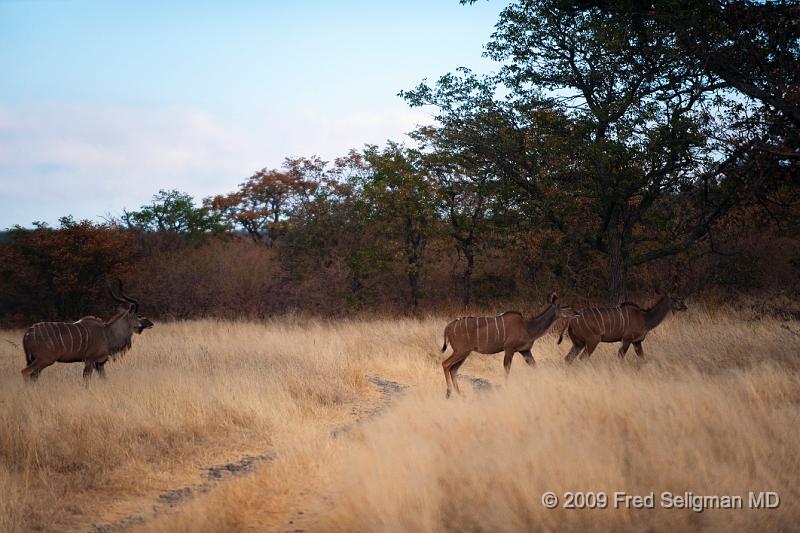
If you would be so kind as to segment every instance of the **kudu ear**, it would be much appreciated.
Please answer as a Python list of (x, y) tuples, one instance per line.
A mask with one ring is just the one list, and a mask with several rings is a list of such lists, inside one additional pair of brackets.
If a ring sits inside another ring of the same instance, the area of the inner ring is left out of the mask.
[(550, 304), (554, 304), (558, 301), (558, 297), (556, 293), (554, 292), (552, 293), (551, 293), (548, 300)]

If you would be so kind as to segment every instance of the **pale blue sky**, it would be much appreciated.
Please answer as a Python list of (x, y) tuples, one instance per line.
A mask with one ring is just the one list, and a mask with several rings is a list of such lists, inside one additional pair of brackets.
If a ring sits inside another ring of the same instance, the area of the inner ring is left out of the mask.
[(199, 197), (229, 191), (259, 167), (279, 167), (284, 157), (319, 155), (327, 160), (366, 143), (383, 143), (387, 138), (404, 141), (404, 133), (428, 119), (428, 112), (409, 109), (396, 93), (464, 65), (485, 73), (496, 66), (480, 56), (505, 1), (490, 1), (462, 7), (457, 0), (241, 2), (176, 2), (0, 1), (0, 228), (42, 220), (52, 223), (65, 214), (92, 219), (142, 205), (160, 188), (178, 188)]

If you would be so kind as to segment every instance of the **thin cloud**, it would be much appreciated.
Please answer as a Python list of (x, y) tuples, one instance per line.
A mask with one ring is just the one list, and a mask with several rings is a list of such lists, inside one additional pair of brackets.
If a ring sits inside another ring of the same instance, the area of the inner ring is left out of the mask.
[(201, 109), (186, 107), (147, 109), (129, 106), (51, 105), (24, 109), (0, 108), (0, 228), (42, 220), (52, 223), (61, 215), (72, 214), (79, 218), (95, 219), (106, 214), (119, 214), (124, 207), (134, 208), (146, 202), (160, 188), (175, 188), (186, 191), (198, 198), (230, 190), (259, 167), (279, 167), (285, 157), (318, 155), (325, 159), (331, 159), (366, 143), (382, 144), (387, 138), (407, 140), (403, 134), (430, 120), (426, 113), (411, 109), (338, 115), (309, 108), (296, 113), (286, 112), (280, 115), (254, 113), (245, 119), (218, 116)]

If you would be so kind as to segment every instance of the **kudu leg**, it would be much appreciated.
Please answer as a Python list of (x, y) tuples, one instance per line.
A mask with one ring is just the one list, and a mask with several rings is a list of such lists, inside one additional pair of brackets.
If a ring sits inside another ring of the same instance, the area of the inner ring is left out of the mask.
[(531, 349), (520, 352), (524, 358), (525, 361), (529, 366), (534, 367), (536, 366), (536, 362), (532, 354), (532, 353)]
[(450, 370), (450, 374), (451, 380), (458, 394), (462, 394), (458, 386), (457, 379), (457, 372), (460, 367), (465, 363), (466, 357), (458, 361), (451, 366)]
[(442, 363), (444, 373), (446, 381), (446, 398), (449, 398), (451, 394), (451, 387), (452, 389), (450, 373), (449, 372), (448, 359)]
[(454, 381), (450, 371), (451, 371), (451, 367), (459, 361), (465, 359), (467, 355), (458, 354), (454, 352), (451, 356), (444, 360), (442, 364), (443, 370), (445, 375), (447, 387), (446, 397), (449, 398), (450, 397), (452, 388), (455, 387), (457, 392), (459, 392), (457, 384), (454, 384)]
[(584, 351), (579, 358), (583, 359), (588, 359), (596, 348), (599, 343), (599, 339), (595, 340), (594, 339), (590, 340), (587, 340)]
[(624, 357), (630, 345), (630, 340), (627, 340), (623, 339), (622, 344), (618, 352), (618, 355), (621, 360), (625, 358)]
[(510, 373), (510, 369), (515, 352), (514, 350), (505, 350), (505, 353), (503, 363), (505, 371), (506, 379)]
[(462, 395), (457, 380), (457, 371), (460, 366), (464, 363), (469, 353), (462, 356), (463, 357), (452, 364), (450, 368), (451, 381), (456, 392), (460, 395)]
[(644, 354), (641, 341), (637, 342), (634, 342), (633, 344), (636, 355), (641, 358), (644, 358)]
[(23, 377), (26, 381), (35, 382), (37, 377), (38, 377), (39, 371), (35, 369), (34, 365), (30, 365), (26, 367), (21, 371)]
[(104, 366), (106, 362), (106, 361), (102, 362), (98, 362), (94, 364), (94, 369), (97, 371), (98, 375), (101, 379), (105, 379), (106, 377)]
[(25, 367), (22, 371), (23, 378), (27, 381), (32, 383), (37, 380), (42, 370), (50, 364), (43, 364), (38, 361), (34, 360), (32, 363)]
[(566, 354), (565, 361), (568, 363), (572, 363), (575, 358), (582, 350), (584, 346), (573, 342), (573, 346), (567, 355)]
[(90, 379), (94, 369), (94, 363), (92, 362), (86, 362), (84, 367), (83, 374), (83, 378), (88, 381)]

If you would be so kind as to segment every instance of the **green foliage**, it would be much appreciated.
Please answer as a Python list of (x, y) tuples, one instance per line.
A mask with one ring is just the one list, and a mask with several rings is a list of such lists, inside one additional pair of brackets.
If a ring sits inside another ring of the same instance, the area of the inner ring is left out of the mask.
[[(604, 283), (612, 304), (622, 298), (627, 288), (665, 278), (673, 260), (703, 260), (695, 277), (719, 286), (742, 287), (758, 275), (761, 286), (778, 271), (785, 281), (796, 271), (800, 151), (799, 84), (800, 11), (797, 2), (643, 0), (517, 0), (503, 9), (485, 53), (499, 65), (496, 73), (481, 77), (464, 68), (400, 93), (411, 106), (434, 106), (435, 122), (414, 132), (415, 149), (395, 142), (353, 151), (329, 164), (316, 157), (287, 159), (280, 169), (260, 169), (231, 192), (205, 199), (199, 208), (185, 192), (163, 190), (138, 211), (125, 212), (121, 220), (136, 233), (63, 217), (55, 230), (38, 221), (30, 231), (18, 227), (0, 237), (0, 315), (69, 317), (93, 308), (103, 276), (132, 270), (140, 255), (159, 281), (149, 298), (177, 317), (219, 308), (230, 314), (241, 307), (262, 315), (295, 307), (344, 311), (393, 307), (407, 290), (411, 308), (434, 295), (448, 297), (453, 278), (459, 278), (462, 305), (533, 298), (556, 287), (595, 299)], [(752, 224), (745, 233), (769, 234), (764, 226), (773, 224), (782, 238), (773, 248), (736, 244), (742, 231), (731, 222)], [(253, 246), (244, 239), (193, 239), (226, 230), (236, 235), (239, 230), (272, 247)], [(216, 292), (194, 297), (203, 280), (212, 280)], [(238, 280), (227, 287), (233, 270)]]
[[(532, 224), (561, 231), (572, 249), (586, 248), (607, 258), (610, 301), (622, 298), (628, 267), (682, 251), (707, 234), (711, 224), (729, 208), (737, 187), (724, 188), (721, 170), (727, 159), (726, 147), (715, 141), (716, 114), (732, 104), (719, 91), (722, 86), (696, 59), (683, 54), (675, 36), (654, 21), (642, 18), (633, 25), (620, 13), (595, 7), (578, 8), (559, 0), (517, 1), (504, 9), (485, 52), (502, 65), (497, 74), (480, 78), (461, 68), (460, 73), (443, 75), (433, 87), (425, 84), (402, 94), (412, 106), (432, 105), (438, 108), (438, 126), (421, 129), (416, 135), (435, 151), (459, 154), (469, 170), (490, 173), (504, 182), (503, 202)], [(652, 228), (652, 211), (668, 199), (681, 204), (692, 213), (681, 220), (671, 219), (672, 227)], [(661, 240), (638, 238), (659, 229)]]
[(424, 167), (422, 155), (418, 150), (409, 149), (390, 141), (383, 150), (373, 145), (365, 149), (365, 159), (373, 171), (358, 182), (359, 208), (372, 223), (374, 230), (384, 234), (396, 243), (399, 260), (404, 262), (410, 291), (409, 300), (411, 307), (416, 308), (419, 301), (419, 282), (424, 250), (435, 226), (438, 191), (435, 184)]
[(151, 232), (165, 232), (193, 236), (223, 231), (225, 227), (222, 223), (219, 215), (213, 212), (207, 207), (199, 207), (195, 206), (193, 197), (188, 194), (175, 190), (159, 190), (150, 204), (142, 206), (138, 211), (123, 211), (122, 221), (130, 228)]

